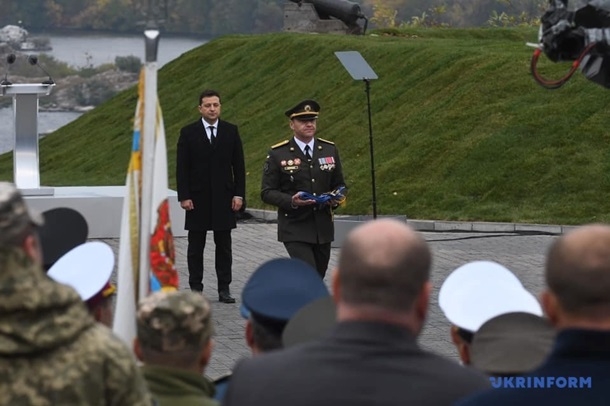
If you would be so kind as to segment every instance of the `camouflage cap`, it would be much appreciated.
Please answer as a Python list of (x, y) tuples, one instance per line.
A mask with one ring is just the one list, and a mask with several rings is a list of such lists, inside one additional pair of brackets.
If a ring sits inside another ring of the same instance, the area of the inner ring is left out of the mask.
[(185, 290), (168, 292), (164, 291), (157, 292), (147, 297), (140, 302), (137, 314), (137, 335), (142, 347), (161, 352), (176, 352), (188, 350), (199, 350), (211, 337), (213, 333), (213, 328), (211, 320), (211, 308), (209, 302), (200, 294)]
[(0, 245), (11, 243), (31, 224), (42, 226), (44, 222), (41, 214), (28, 208), (21, 194), (14, 184), (7, 182), (0, 182)]

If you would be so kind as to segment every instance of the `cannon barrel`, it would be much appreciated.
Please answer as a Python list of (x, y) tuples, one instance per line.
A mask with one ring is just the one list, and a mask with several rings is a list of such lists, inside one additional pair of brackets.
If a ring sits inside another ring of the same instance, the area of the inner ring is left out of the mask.
[(309, 3), (313, 4), (320, 18), (327, 19), (333, 17), (342, 21), (349, 26), (357, 25), (357, 20), (364, 17), (359, 4), (346, 0), (290, 0), (295, 3)]

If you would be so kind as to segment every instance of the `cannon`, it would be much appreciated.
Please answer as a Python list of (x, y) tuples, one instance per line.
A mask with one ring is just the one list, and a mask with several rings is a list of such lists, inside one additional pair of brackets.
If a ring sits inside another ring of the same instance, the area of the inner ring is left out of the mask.
[[(348, 0), (290, 0), (290, 2), (285, 4), (284, 31), (301, 32), (336, 33), (361, 34), (365, 34), (368, 20), (362, 11), (359, 4)], [(364, 25), (362, 28), (358, 23), (359, 20), (364, 20)]]

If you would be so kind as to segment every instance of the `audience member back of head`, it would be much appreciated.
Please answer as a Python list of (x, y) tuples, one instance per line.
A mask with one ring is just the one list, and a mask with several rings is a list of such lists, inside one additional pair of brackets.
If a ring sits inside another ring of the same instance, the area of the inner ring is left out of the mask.
[(333, 274), (332, 292), (337, 305), (337, 323), (329, 335), (313, 342), (241, 362), (236, 369), (223, 404), (230, 405), (254, 404), (303, 406), (308, 405), (406, 405), (431, 406), (450, 405), (457, 400), (489, 386), (488, 379), (479, 373), (420, 349), (415, 341), (425, 322), (431, 288), (429, 280), (431, 265), (431, 253), (423, 237), (404, 223), (395, 220), (383, 219), (365, 223), (351, 232), (341, 250), (338, 267)]
[(134, 342), (134, 352), (144, 364), (143, 370), (146, 381), (158, 406), (217, 406), (217, 402), (212, 399), (215, 390), (213, 384), (203, 375), (211, 357), (213, 345), (212, 334), (214, 333), (210, 302), (199, 293), (185, 290), (181, 291), (158, 291), (144, 298), (138, 306), (137, 318), (137, 336)]
[(558, 331), (550, 354), (541, 366), (524, 377), (525, 381), (517, 387), (517, 381), (493, 380), (492, 385), (500, 388), (467, 399), (460, 405), (518, 405), (522, 406), (548, 404), (556, 406), (581, 405), (593, 406), (609, 404), (608, 391), (610, 384), (610, 226), (597, 224), (580, 227), (555, 240), (547, 255), (545, 274), (547, 286), (542, 295), (542, 304), (550, 322)]

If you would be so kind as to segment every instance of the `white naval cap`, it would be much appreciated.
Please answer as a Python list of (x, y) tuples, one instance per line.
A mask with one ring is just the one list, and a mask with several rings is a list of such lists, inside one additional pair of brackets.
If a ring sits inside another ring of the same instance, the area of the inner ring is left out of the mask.
[(491, 261), (477, 261), (469, 263), (458, 268), (450, 274), (441, 287), (439, 294), (439, 304), (447, 319), (453, 324), (465, 330), (476, 332), (487, 321), (502, 314), (516, 312), (530, 313), (539, 316), (543, 315), (542, 309), (537, 299), (525, 289), (517, 277), (509, 270), (503, 266)]
[(111, 248), (108, 244), (96, 241), (82, 244), (74, 248), (61, 257), (48, 271), (48, 276), (60, 283), (70, 286), (76, 290), (83, 301), (87, 301), (103, 290), (109, 282), (114, 266), (115, 261), (114, 254)]

